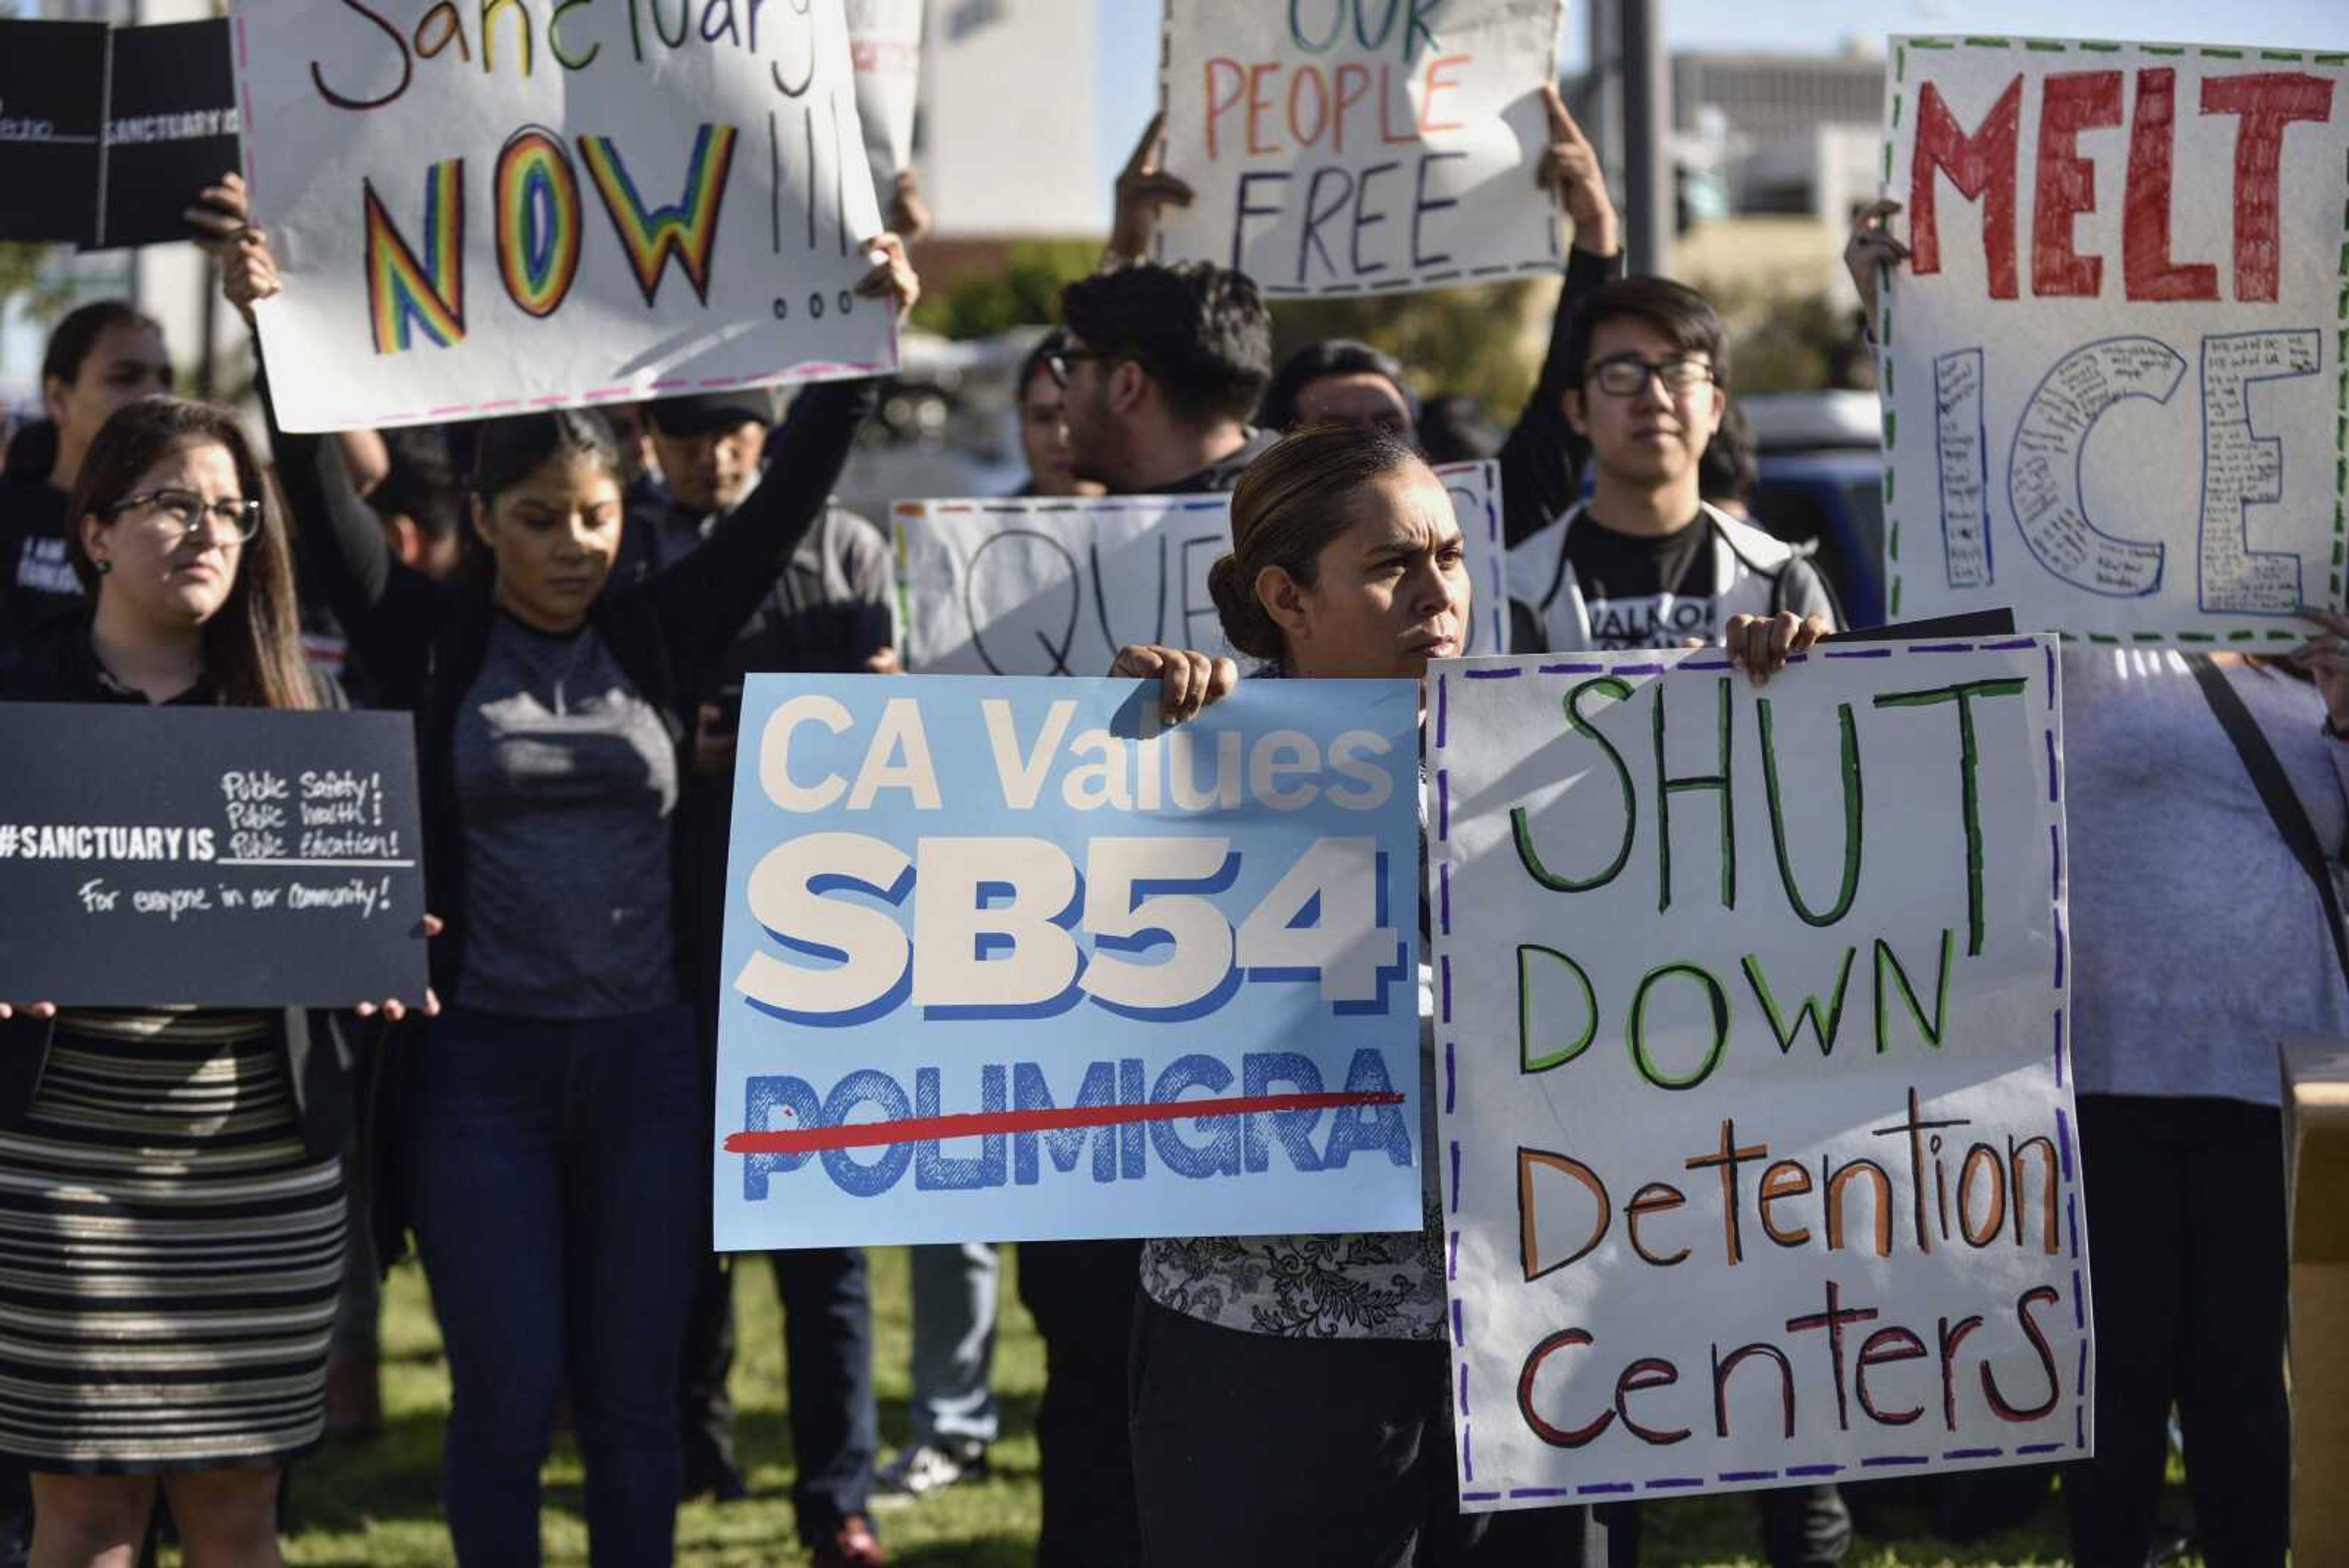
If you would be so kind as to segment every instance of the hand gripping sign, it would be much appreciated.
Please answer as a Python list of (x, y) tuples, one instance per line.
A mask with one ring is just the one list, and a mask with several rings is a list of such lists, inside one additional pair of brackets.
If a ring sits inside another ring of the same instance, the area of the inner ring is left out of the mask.
[(1421, 1070), (1416, 1001), (1416, 700), (1410, 682), (1253, 680), (1194, 720), (1160, 733), (1154, 683), (1094, 679), (759, 676), (748, 682), (728, 876), (713, 1178), (718, 1246), (727, 1250), (952, 1241), (1416, 1230), (1422, 1222)]
[(1429, 703), (1437, 1053), (1461, 1498), (1471, 1510), (1538, 1506), (2075, 1458), (2091, 1449), (2089, 1285), (2064, 1035), (2064, 844), (2054, 639), (1816, 648), (1758, 691), (1712, 651), (1485, 659), (1439, 665)]
[(306, 431), (422, 422), (893, 370), (896, 363), (892, 306), (852, 293), (870, 265), (859, 244), (879, 233), (841, 3), (542, 7), (502, 0), (471, 6), (398, 0), (293, 5), (239, 0), (232, 16), (255, 221), (270, 232), (286, 287), (258, 317), (274, 397), (285, 428)]
[(2344, 606), (2344, 329), (2349, 323), (2349, 54), (2027, 39), (1895, 37), (1888, 67), (1886, 195), (1903, 203), (1912, 258), (1881, 296), (1888, 583), (1895, 618), (2011, 606), (2025, 629), (2055, 629), (2099, 642), (2292, 644), (2300, 606)]

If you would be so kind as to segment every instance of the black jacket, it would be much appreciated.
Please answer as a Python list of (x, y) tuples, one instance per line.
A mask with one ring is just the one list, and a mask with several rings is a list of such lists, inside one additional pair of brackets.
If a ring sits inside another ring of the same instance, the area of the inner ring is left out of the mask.
[(1588, 453), (1588, 441), (1573, 430), (1564, 413), (1563, 394), (1571, 385), (1564, 351), (1575, 308), (1598, 287), (1624, 275), (1621, 253), (1601, 258), (1578, 248), (1570, 250), (1540, 375), (1497, 457), (1501, 479), (1505, 544), (1511, 547), (1558, 519), (1581, 495), (1581, 471)]
[[(447, 927), (432, 945), (431, 977), (445, 994), (458, 975), (467, 935), (462, 827), (453, 771), (453, 737), (461, 703), (480, 672), (495, 614), (486, 587), (476, 580), (437, 584), (393, 559), (376, 516), (353, 488), (327, 441), (272, 428), (280, 476), (294, 514), (305, 525), (296, 546), (300, 569), (331, 606), (384, 706), (413, 710), (418, 732), (428, 903)], [(874, 382), (823, 383), (800, 394), (780, 431), (768, 479), (690, 555), (645, 581), (605, 594), (587, 615), (639, 694), (662, 715), (678, 753), (679, 777), (688, 776), (696, 701), (706, 678), (768, 595), (781, 567), (824, 510), (857, 430), (875, 402)], [(677, 973), (682, 978), (699, 972), (688, 946), (698, 924), (685, 901), (690, 878), (674, 876)]]
[[(353, 1126), (353, 1042), (346, 1029), (357, 1021), (333, 1011), (288, 1008), (280, 1012), (275, 1043), (282, 1053), (303, 1141), (310, 1156), (322, 1158), (340, 1153)], [(65, 615), (41, 628), (0, 675), (0, 701), (88, 703), (141, 701), (104, 680), (89, 640), (90, 614), (85, 610)], [(55, 1031), (55, 1020), (19, 1016), (0, 1022), (0, 1130), (20, 1126), (39, 1087)]]

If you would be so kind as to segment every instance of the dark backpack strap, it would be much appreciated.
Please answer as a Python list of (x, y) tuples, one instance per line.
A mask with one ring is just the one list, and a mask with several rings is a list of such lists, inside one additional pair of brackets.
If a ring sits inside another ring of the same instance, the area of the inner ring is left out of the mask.
[(2323, 851), (2306, 809), (2291, 785), (2274, 750), (2222, 670), (2204, 656), (2189, 656), (2188, 662), (2215, 718), (2228, 735), (2285, 843), (2316, 887), (2344, 982), (2349, 982), (2349, 939), (2329, 857)]

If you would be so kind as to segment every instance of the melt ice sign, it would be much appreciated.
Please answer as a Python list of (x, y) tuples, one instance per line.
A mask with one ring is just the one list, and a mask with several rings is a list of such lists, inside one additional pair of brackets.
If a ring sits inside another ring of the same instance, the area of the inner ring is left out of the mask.
[(1195, 720), (1160, 732), (1155, 682), (1089, 679), (753, 676), (748, 684), (737, 774), (722, 966), (714, 1185), (717, 1244), (726, 1250), (950, 1241), (1402, 1230), (1421, 1224), (1416, 691), (1411, 682), (1254, 680)]
[(1886, 194), (1901, 202), (1913, 258), (1883, 296), (1888, 582), (1896, 619), (2012, 605), (2023, 629), (2057, 629), (2098, 642), (2296, 642), (2298, 607), (2344, 603), (2344, 320), (2349, 198), (2349, 54), (2026, 39), (1895, 37), (1888, 65)]

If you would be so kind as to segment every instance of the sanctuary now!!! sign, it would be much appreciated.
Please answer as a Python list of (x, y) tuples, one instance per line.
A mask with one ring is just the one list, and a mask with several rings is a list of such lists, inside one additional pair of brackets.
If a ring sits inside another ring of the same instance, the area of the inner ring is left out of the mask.
[(1161, 731), (1157, 683), (1101, 679), (760, 676), (749, 680), (737, 776), (720, 993), (714, 1215), (721, 1249), (1020, 1239), (1407, 1230), (1422, 1224), (1421, 1049), (1412, 954), (1418, 901), (1416, 691), (1408, 681), (1255, 680), (1181, 726)]
[(258, 314), (274, 397), (289, 430), (407, 424), (895, 369), (895, 321), (890, 305), (852, 292), (870, 265), (861, 244), (880, 231), (842, 0), (738, 5), (725, 0), (638, 5), (357, 0), (300, 5), (239, 0), (232, 15), (243, 123), (265, 130), (244, 142), (256, 221), (270, 232), (286, 288)]

